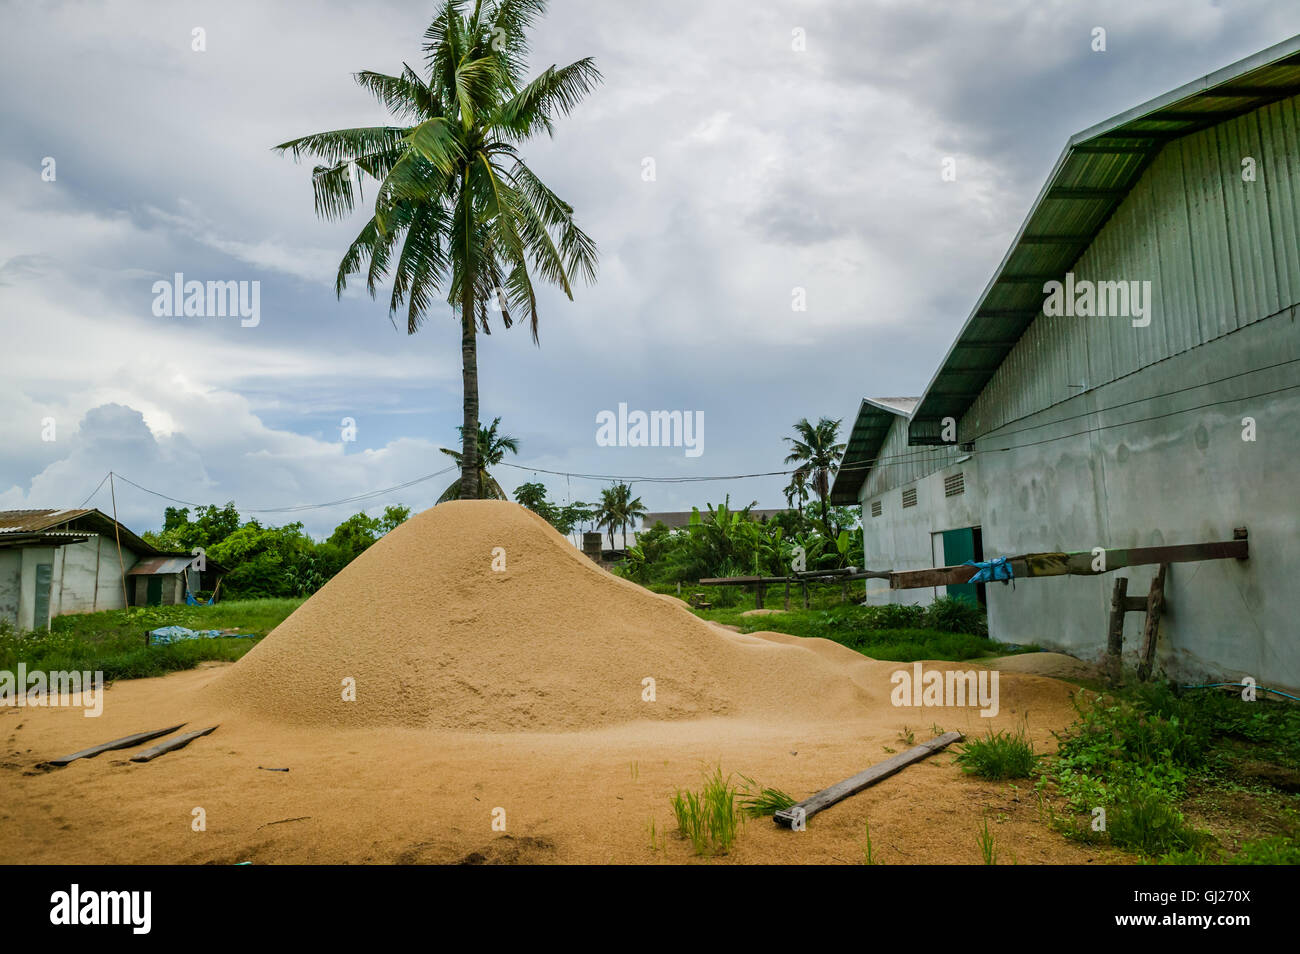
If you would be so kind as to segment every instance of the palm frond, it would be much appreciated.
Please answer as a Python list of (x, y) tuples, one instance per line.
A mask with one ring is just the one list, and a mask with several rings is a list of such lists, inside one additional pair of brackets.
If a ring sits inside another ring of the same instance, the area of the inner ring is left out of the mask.
[(274, 151), (282, 153), (288, 152), (296, 162), (304, 156), (312, 156), (331, 164), (354, 160), (359, 157), (388, 151), (399, 146), (407, 131), (404, 127), (390, 126), (342, 129), (307, 135), (272, 147)]

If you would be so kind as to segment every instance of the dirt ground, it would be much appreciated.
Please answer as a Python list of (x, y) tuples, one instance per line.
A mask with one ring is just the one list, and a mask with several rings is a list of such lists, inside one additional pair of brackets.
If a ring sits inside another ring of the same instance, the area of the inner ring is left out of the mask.
[[(212, 663), (204, 669), (112, 685), (100, 719), (70, 708), (0, 709), (0, 863), (682, 863), (698, 861), (676, 835), (669, 800), (676, 788), (698, 788), (703, 770), (716, 764), (801, 798), (908, 747), (898, 737), (907, 726), (921, 742), (935, 726), (975, 733), (1027, 723), (1038, 750), (1051, 749), (1051, 731), (1071, 722), (1071, 686), (1053, 679), (1006, 673), (1001, 678), (1002, 712), (988, 720), (975, 709), (894, 707), (857, 721), (782, 724), (750, 718), (709, 718), (678, 722), (633, 722), (598, 730), (546, 733), (462, 733), (403, 728), (330, 729), (285, 727), (191, 703), (228, 665)], [(1069, 842), (1042, 823), (1030, 785), (984, 782), (964, 777), (946, 750), (812, 818), (805, 832), (790, 832), (762, 819), (748, 821), (731, 854), (707, 863), (861, 863), (868, 819), (875, 857), (882, 863), (982, 863), (975, 832), (987, 816), (1002, 863), (1103, 863), (1117, 859), (1107, 851)], [(48, 759), (130, 733), (171, 724), (172, 716), (188, 719), (190, 729), (220, 722), (217, 732), (147, 764), (130, 763), (131, 749), (108, 753), (55, 770), (41, 764)], [(813, 639), (818, 653), (850, 662), (844, 647)], [(493, 810), (505, 809), (505, 831), (493, 830)], [(207, 830), (194, 831), (195, 809), (203, 809)], [(761, 638), (788, 644), (797, 638), (765, 633)]]
[[(456, 501), (430, 509), (397, 527), (340, 572), (238, 662), (154, 679), (123, 681), (107, 690), (99, 719), (72, 708), (4, 708), (0, 717), (0, 862), (132, 863), (683, 862), (694, 857), (676, 833), (669, 799), (679, 789), (699, 789), (705, 771), (715, 766), (802, 799), (887, 758), (893, 752), (952, 728), (972, 735), (1025, 724), (1041, 751), (1073, 718), (1071, 685), (1036, 672), (1000, 672), (1000, 712), (988, 719), (976, 707), (896, 706), (892, 676), (913, 665), (871, 660), (835, 642), (773, 633), (743, 634), (702, 622), (681, 604), (598, 569), (537, 515), (506, 501)], [(726, 862), (859, 862), (869, 819), (874, 854), (887, 862), (979, 862), (976, 831), (988, 817), (1003, 861), (1089, 863), (1098, 852), (1066, 841), (1043, 825), (1029, 787), (968, 780), (945, 751), (812, 818), (805, 832), (788, 832), (766, 819), (749, 822)], [(182, 722), (190, 729), (220, 724), (216, 732), (147, 764), (131, 763), (129, 749), (53, 769), (48, 760), (116, 738)], [(971, 669), (972, 664), (934, 662), (926, 670)]]

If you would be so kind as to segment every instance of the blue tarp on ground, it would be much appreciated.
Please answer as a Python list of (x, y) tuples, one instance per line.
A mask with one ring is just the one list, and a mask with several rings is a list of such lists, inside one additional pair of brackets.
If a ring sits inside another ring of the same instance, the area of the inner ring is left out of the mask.
[(167, 626), (149, 631), (150, 644), (168, 644), (184, 640), (207, 638), (229, 637), (234, 638), (250, 638), (256, 634), (250, 633), (230, 633), (214, 630), (198, 631), (179, 626)]

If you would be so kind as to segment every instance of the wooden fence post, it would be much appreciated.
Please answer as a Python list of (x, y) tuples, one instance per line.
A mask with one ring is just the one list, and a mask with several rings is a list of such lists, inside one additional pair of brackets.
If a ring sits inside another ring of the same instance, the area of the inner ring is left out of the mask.
[(1158, 636), (1159, 623), (1164, 605), (1164, 587), (1168, 564), (1162, 564), (1152, 582), (1147, 601), (1147, 614), (1145, 623), (1143, 645), (1137, 673), (1139, 681), (1146, 682), (1150, 677), (1152, 671)]
[(1118, 686), (1121, 680), (1122, 668), (1122, 652), (1124, 619), (1127, 608), (1127, 594), (1128, 578), (1118, 577), (1114, 584), (1107, 640), (1107, 652), (1105, 672), (1108, 683), (1112, 686)]

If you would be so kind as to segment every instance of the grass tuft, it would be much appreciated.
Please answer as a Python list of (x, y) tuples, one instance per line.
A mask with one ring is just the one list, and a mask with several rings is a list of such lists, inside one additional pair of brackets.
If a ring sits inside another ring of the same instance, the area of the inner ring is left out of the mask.
[(745, 787), (737, 792), (737, 801), (741, 814), (748, 818), (771, 817), (776, 812), (795, 805), (797, 800), (785, 792), (778, 789), (760, 786), (751, 778), (741, 775)]
[(997, 780), (1029, 777), (1035, 767), (1038, 757), (1034, 752), (1032, 743), (1021, 726), (1015, 733), (1003, 730), (996, 733), (990, 730), (984, 738), (972, 740), (966, 743), (956, 759), (965, 772), (990, 780)]
[(690, 842), (696, 855), (710, 853), (718, 855), (727, 853), (735, 842), (741, 817), (736, 808), (736, 789), (729, 776), (723, 776), (719, 766), (706, 778), (703, 790), (699, 792), (678, 790), (671, 801), (680, 834)]

